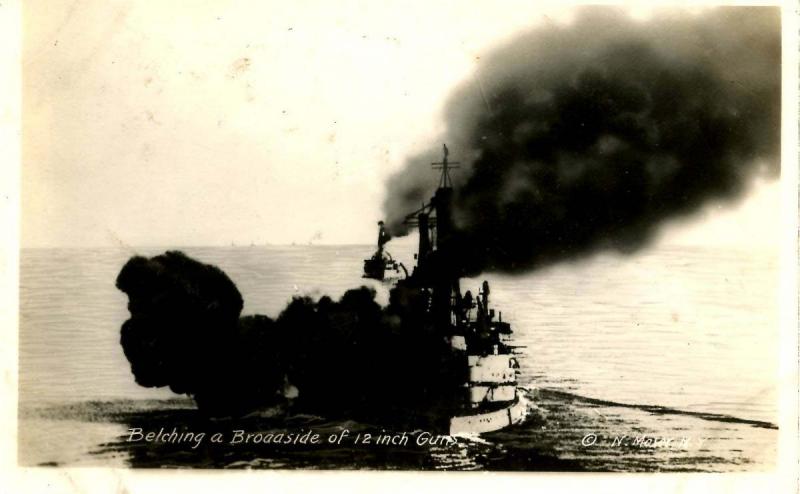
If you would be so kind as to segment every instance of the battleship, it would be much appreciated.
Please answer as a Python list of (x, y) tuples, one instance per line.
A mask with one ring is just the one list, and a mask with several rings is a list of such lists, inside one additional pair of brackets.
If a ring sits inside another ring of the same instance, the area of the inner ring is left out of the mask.
[(379, 222), (377, 249), (373, 256), (365, 260), (363, 277), (393, 283), (393, 292), (398, 293), (424, 312), (421, 322), (427, 330), (447, 340), (452, 355), (448, 362), (461, 368), (465, 372), (454, 372), (459, 377), (452, 383), (457, 389), (446, 395), (449, 403), (439, 404), (435, 410), (447, 410), (446, 427), (450, 435), (491, 432), (523, 422), (527, 408), (517, 388), (518, 363), (512, 341), (512, 330), (510, 324), (502, 320), (502, 313), (490, 307), (490, 284), (485, 280), (475, 296), (470, 289), (462, 294), (459, 269), (449, 263), (451, 253), (460, 246), (453, 235), (454, 229), (451, 211), (453, 191), (450, 169), (458, 167), (458, 162), (448, 162), (448, 148), (443, 144), (443, 160), (431, 165), (441, 171), (438, 186), (432, 198), (418, 209), (405, 216), (405, 224), (417, 229), (419, 237), (416, 264), (411, 273), (386, 250), (385, 245), (391, 238), (383, 222)]
[(466, 247), (450, 216), (454, 193), (450, 172), (446, 146), (443, 160), (433, 166), (442, 172), (434, 196), (404, 218), (406, 225), (419, 231), (419, 245), (413, 270), (391, 256), (386, 248), (393, 230), (380, 223), (377, 252), (364, 262), (364, 277), (391, 284), (388, 305), (383, 307), (375, 301), (375, 289), (365, 286), (346, 291), (337, 302), (329, 297), (295, 296), (275, 319), (260, 314), (240, 316), (244, 301), (234, 282), (216, 266), (204, 264), (174, 250), (152, 258), (133, 256), (120, 271), (115, 285), (129, 296), (130, 318), (122, 324), (120, 341), (137, 383), (146, 387), (169, 387), (173, 392), (190, 396), (202, 414), (212, 417), (239, 417), (254, 413), (305, 413), (445, 433), (478, 433), (496, 430), (522, 421), (527, 407), (517, 388), (518, 365), (510, 326), (491, 305), (489, 284), (485, 282), (474, 292), (461, 290), (460, 281), (464, 274), (457, 250)]

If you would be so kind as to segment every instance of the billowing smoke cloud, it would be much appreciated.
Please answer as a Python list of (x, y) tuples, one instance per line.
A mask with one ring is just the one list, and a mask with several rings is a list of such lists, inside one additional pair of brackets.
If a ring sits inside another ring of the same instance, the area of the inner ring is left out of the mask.
[[(275, 320), (262, 315), (240, 317), (243, 301), (234, 283), (218, 268), (195, 261), (180, 252), (172, 251), (152, 258), (132, 257), (118, 275), (116, 286), (128, 295), (130, 317), (122, 326), (121, 343), (137, 384), (148, 387), (169, 387), (174, 393), (190, 395), (204, 413), (214, 416), (237, 416), (262, 407), (291, 403), (299, 410), (330, 415), (379, 413), (384, 416), (408, 419), (408, 405), (419, 405), (419, 413), (434, 412), (441, 406), (452, 406), (454, 393), (464, 392), (457, 384), (464, 381), (465, 365), (455, 365), (449, 344), (422, 321), (424, 314), (414, 301), (418, 294), (412, 289), (394, 289), (388, 308), (375, 303), (375, 291), (365, 287), (349, 290), (337, 302), (326, 296), (315, 301), (307, 297), (295, 297)], [(404, 412), (388, 413), (399, 406)]]
[(780, 84), (780, 21), (778, 8), (722, 8), (696, 15), (686, 13), (660, 14), (645, 22), (633, 20), (619, 10), (599, 7), (581, 11), (569, 25), (549, 25), (515, 38), (484, 58), (474, 77), (453, 93), (446, 107), (447, 133), (427, 152), (409, 159), (405, 167), (388, 182), (384, 212), (393, 235), (407, 234), (402, 218), (429, 198), (436, 181), (426, 163), (437, 157), (443, 141), (463, 166), (452, 174), (455, 185), (454, 212), (459, 250), (457, 263), (466, 275), (486, 270), (519, 271), (605, 249), (632, 251), (647, 243), (663, 220), (691, 212), (709, 200), (737, 198), (756, 174), (779, 174)]
[(284, 376), (276, 365), (278, 358), (276, 346), (271, 344), (275, 336), (274, 322), (263, 316), (238, 317), (243, 305), (242, 297), (233, 282), (219, 269), (193, 260), (175, 251), (148, 259), (136, 256), (128, 261), (117, 277), (116, 286), (130, 297), (128, 306), (131, 316), (121, 327), (121, 343), (137, 383), (147, 387), (169, 387), (174, 393), (191, 395), (202, 409), (211, 414), (237, 414), (264, 405), (274, 404), (280, 400)]

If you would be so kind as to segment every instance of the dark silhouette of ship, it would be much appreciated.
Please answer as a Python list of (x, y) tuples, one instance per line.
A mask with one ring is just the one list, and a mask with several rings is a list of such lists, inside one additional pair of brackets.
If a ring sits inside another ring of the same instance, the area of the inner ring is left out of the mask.
[[(460, 283), (461, 273), (452, 254), (461, 247), (455, 236), (451, 212), (453, 190), (449, 170), (459, 165), (448, 161), (448, 150), (445, 144), (443, 161), (431, 164), (441, 171), (438, 187), (429, 202), (406, 216), (405, 223), (418, 229), (419, 237), (418, 251), (415, 257), (417, 262), (411, 274), (386, 251), (385, 245), (391, 238), (385, 229), (383, 222), (379, 223), (378, 249), (371, 258), (364, 261), (364, 277), (383, 281), (392, 278), (395, 284), (391, 296), (401, 298), (417, 312), (414, 316), (422, 327), (422, 331), (439, 335), (448, 342), (450, 354), (445, 361), (460, 368), (442, 370), (453, 376), (451, 393), (444, 393), (435, 411), (447, 415), (445, 424), (451, 434), (489, 432), (522, 422), (527, 408), (520, 398), (517, 388), (518, 365), (511, 342), (512, 330), (509, 323), (502, 321), (502, 313), (490, 308), (490, 287), (485, 280), (475, 296), (469, 289), (462, 294)], [(395, 278), (402, 269), (404, 277)]]
[(395, 279), (399, 274), (401, 269), (407, 278), (408, 272), (403, 264), (394, 260), (389, 252), (385, 250), (384, 246), (391, 238), (385, 228), (383, 220), (378, 223), (379, 231), (376, 251), (371, 258), (364, 260), (364, 273), (363, 277), (374, 279), (381, 281)]

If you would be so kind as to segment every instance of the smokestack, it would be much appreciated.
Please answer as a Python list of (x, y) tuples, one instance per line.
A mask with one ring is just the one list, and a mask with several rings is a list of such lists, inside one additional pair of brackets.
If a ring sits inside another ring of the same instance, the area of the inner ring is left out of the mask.
[(419, 243), (417, 265), (419, 266), (423, 265), (425, 259), (431, 250), (429, 223), (429, 217), (427, 213), (423, 212), (418, 215)]

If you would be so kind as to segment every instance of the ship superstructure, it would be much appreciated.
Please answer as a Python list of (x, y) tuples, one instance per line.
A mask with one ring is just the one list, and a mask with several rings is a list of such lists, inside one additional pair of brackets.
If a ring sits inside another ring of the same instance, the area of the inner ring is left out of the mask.
[[(461, 272), (455, 260), (462, 240), (457, 237), (452, 220), (452, 209), (453, 188), (449, 172), (459, 164), (448, 161), (448, 149), (443, 145), (443, 161), (431, 165), (441, 171), (438, 187), (430, 201), (405, 217), (406, 224), (417, 229), (419, 236), (416, 264), (411, 274), (397, 280), (393, 291), (395, 296), (402, 297), (424, 313), (418, 318), (424, 332), (432, 332), (447, 340), (452, 354), (448, 362), (462, 367), (463, 372), (448, 371), (454, 376), (452, 393), (442, 394), (447, 403), (439, 404), (437, 410), (447, 410), (449, 434), (489, 432), (520, 422), (524, 419), (525, 407), (520, 401), (517, 392), (517, 374), (518, 364), (510, 341), (512, 333), (510, 325), (502, 320), (502, 314), (490, 306), (490, 286), (485, 280), (475, 294), (470, 290), (462, 293), (460, 284)], [(398, 264), (390, 257), (386, 260), (383, 245), (388, 237), (381, 223), (377, 253), (365, 262), (364, 277), (383, 280), (385, 269), (398, 269)]]

